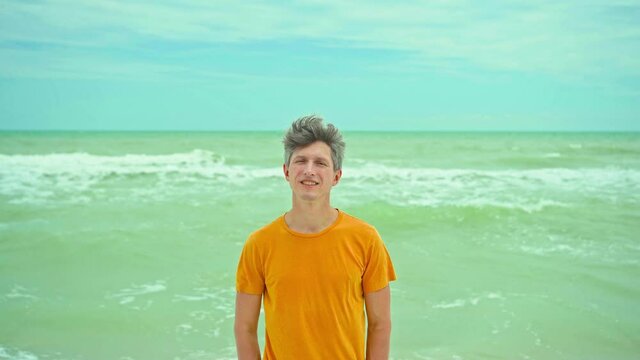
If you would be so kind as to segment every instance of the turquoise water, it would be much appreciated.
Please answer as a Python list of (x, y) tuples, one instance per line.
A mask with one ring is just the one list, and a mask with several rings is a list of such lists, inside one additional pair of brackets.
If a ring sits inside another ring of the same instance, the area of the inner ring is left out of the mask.
[[(384, 238), (400, 278), (392, 284), (392, 359), (634, 359), (640, 351), (640, 134), (573, 133), (346, 133), (347, 149), (343, 179), (333, 192), (334, 205), (375, 225)], [(0, 359), (234, 359), (233, 314), (235, 266), (244, 240), (250, 232), (288, 210), (291, 192), (281, 175), (282, 151), (278, 133), (4, 133), (0, 138)]]

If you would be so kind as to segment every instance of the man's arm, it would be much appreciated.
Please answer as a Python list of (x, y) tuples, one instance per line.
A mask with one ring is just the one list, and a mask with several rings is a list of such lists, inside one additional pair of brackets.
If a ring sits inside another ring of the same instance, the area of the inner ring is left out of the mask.
[(261, 304), (261, 295), (248, 294), (237, 292), (236, 297), (234, 331), (238, 356), (238, 360), (260, 360), (260, 352), (257, 335), (257, 329)]
[(390, 288), (387, 286), (383, 289), (365, 294), (365, 300), (368, 326), (367, 333), (367, 343), (366, 360), (387, 360), (389, 356), (391, 326), (390, 305)]

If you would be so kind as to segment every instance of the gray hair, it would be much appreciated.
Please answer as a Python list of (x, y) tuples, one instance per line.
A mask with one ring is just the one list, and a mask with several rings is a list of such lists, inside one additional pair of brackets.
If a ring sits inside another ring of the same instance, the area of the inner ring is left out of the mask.
[(315, 115), (311, 115), (301, 117), (294, 121), (286, 133), (283, 140), (285, 152), (284, 157), (285, 163), (288, 167), (292, 155), (295, 150), (300, 147), (304, 147), (316, 141), (321, 141), (327, 144), (330, 148), (334, 171), (340, 170), (342, 166), (342, 161), (344, 156), (345, 144), (341, 134), (337, 128), (332, 124), (324, 125), (322, 117)]

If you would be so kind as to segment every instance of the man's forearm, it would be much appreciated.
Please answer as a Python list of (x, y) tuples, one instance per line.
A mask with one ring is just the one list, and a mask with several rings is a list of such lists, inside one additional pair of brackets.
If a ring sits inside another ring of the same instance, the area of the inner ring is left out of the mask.
[(237, 352), (238, 356), (238, 360), (260, 360), (260, 352), (259, 345), (256, 332), (244, 331), (236, 330), (235, 333)]
[(390, 343), (391, 323), (383, 324), (373, 326), (369, 325), (367, 333), (367, 347), (366, 360), (388, 360), (389, 356)]

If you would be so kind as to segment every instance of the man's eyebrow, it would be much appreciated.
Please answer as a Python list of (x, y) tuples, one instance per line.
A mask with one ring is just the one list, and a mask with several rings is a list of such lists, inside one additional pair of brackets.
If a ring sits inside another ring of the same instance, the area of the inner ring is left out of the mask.
[(305, 159), (310, 158), (314, 160), (318, 160), (327, 161), (329, 160), (329, 158), (321, 155), (317, 156), (309, 156), (301, 155), (297, 155), (293, 157), (292, 160), (299, 159)]

